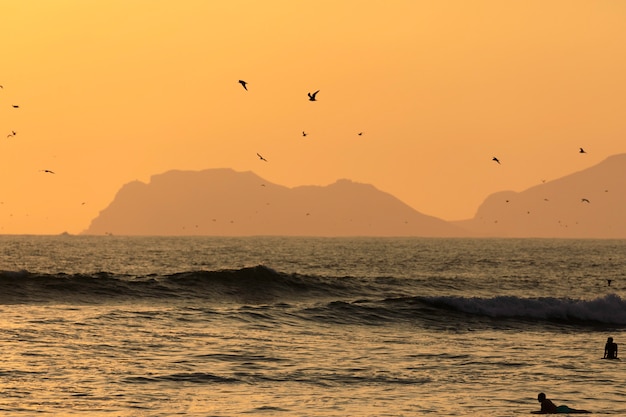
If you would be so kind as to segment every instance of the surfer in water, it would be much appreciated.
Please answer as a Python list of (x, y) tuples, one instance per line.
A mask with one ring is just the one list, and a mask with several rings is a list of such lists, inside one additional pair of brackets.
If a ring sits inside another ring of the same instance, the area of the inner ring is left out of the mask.
[(617, 343), (613, 342), (613, 338), (609, 336), (605, 345), (604, 356), (605, 359), (618, 359), (617, 354), (618, 356), (618, 347)]
[(574, 414), (590, 413), (589, 411), (583, 410), (573, 409), (565, 405), (557, 406), (550, 400), (546, 396), (544, 392), (538, 394), (538, 400), (541, 404), (541, 410), (530, 412), (533, 414), (556, 414), (560, 413), (567, 414), (567, 413)]

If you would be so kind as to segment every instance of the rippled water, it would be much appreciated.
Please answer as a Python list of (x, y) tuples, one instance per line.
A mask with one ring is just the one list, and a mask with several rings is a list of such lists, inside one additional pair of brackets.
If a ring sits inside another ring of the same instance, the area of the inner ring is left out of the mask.
[(51, 415), (140, 416), (233, 416), (244, 415), (303, 416), (515, 416), (539, 409), (535, 396), (542, 390), (556, 403), (590, 410), (599, 415), (626, 415), (625, 364), (601, 359), (605, 339), (611, 335), (619, 343), (626, 339), (624, 266), (626, 241), (364, 239), (21, 237), (0, 237), (0, 275), (4, 296), (0, 309), (0, 341), (3, 357), (0, 367), (0, 411), (6, 416)]

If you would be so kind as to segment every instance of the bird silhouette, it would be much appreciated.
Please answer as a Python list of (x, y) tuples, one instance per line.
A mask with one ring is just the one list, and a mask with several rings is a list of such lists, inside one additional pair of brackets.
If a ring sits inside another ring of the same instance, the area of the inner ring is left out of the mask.
[(587, 152), (581, 147), (580, 149), (579, 147), (579, 153), (583, 154)]
[(12, 105), (12, 107), (17, 109), (18, 107), (19, 109), (19, 105)]
[(363, 132), (360, 132), (356, 135), (361, 136), (363, 135)]
[(587, 198), (583, 198), (582, 197), (581, 202), (590, 203), (590, 199), (589, 201)]
[(239, 80), (238, 82), (242, 85), (245, 90), (247, 91), (247, 82), (243, 80)]
[(498, 158), (497, 157), (493, 157), (492, 160), (493, 161), (498, 162), (496, 163), (500, 164), (500, 162)]
[(302, 131), (302, 136), (305, 137), (307, 136), (307, 133), (304, 131)]
[(257, 156), (258, 156), (260, 160), (267, 162), (268, 162), (263, 156), (258, 153), (257, 152)]
[(55, 174), (56, 173), (52, 171), (47, 169), (43, 169), (45, 170), (39, 170), (42, 172), (51, 174)]
[(11, 131), (11, 132), (8, 136), (7, 134), (7, 138), (12, 137), (13, 137), (17, 134), (16, 133), (15, 131)]
[(318, 90), (313, 93), (308, 92), (309, 101), (316, 101), (316, 97), (317, 93), (321, 90)]

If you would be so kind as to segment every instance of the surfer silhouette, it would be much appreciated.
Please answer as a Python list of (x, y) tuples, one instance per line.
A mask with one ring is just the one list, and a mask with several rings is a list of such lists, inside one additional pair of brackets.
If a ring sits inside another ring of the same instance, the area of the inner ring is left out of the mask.
[(618, 347), (617, 343), (613, 342), (613, 338), (609, 336), (605, 345), (604, 356), (605, 359), (617, 359), (618, 351)]
[(556, 413), (557, 411), (557, 407), (552, 401), (547, 398), (545, 393), (539, 393), (538, 396), (538, 401), (539, 401), (541, 405), (541, 409), (539, 413), (546, 414), (552, 413)]
[(544, 392), (538, 394), (538, 400), (541, 404), (541, 410), (530, 412), (533, 414), (569, 414), (585, 414), (590, 412), (586, 410), (573, 409), (565, 405), (557, 406), (550, 400), (546, 396)]

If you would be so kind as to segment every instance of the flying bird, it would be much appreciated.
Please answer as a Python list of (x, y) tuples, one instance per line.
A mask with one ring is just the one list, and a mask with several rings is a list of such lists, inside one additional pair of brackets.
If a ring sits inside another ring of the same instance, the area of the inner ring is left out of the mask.
[(362, 136), (363, 134), (363, 132), (359, 132), (358, 135), (358, 136)]
[(243, 80), (239, 80), (238, 82), (242, 85), (245, 90), (247, 91), (247, 82)]
[(7, 135), (7, 138), (12, 137), (16, 135), (16, 132), (15, 131), (11, 131), (11, 134)]
[(500, 162), (498, 158), (497, 157), (493, 157), (492, 160), (493, 161), (498, 162), (496, 163), (500, 164)]
[(308, 92), (309, 101), (316, 101), (316, 94), (321, 90), (318, 90), (313, 93)]
[(52, 171), (47, 169), (43, 169), (45, 170), (39, 170), (42, 172), (51, 174), (55, 174), (56, 173)]
[(268, 162), (263, 156), (258, 153), (257, 152), (257, 156), (258, 156), (260, 160), (267, 162)]
[(307, 133), (304, 131), (302, 131), (302, 136), (305, 137), (307, 136)]
[(587, 152), (581, 147), (580, 149), (579, 147), (579, 153), (583, 154)]
[(582, 197), (581, 202), (590, 203), (590, 199), (589, 201), (587, 198), (583, 198)]
[(12, 105), (12, 107), (17, 109), (18, 107), (19, 109), (19, 105)]

